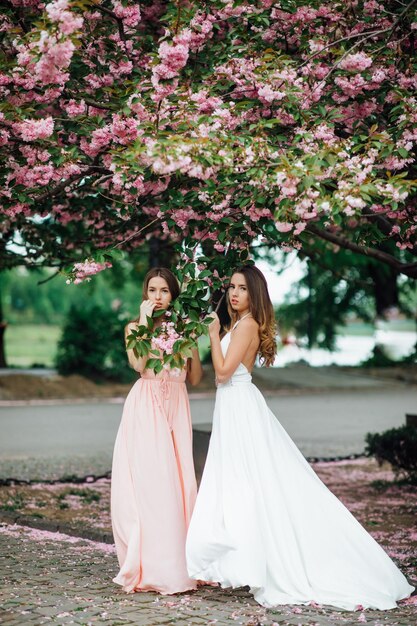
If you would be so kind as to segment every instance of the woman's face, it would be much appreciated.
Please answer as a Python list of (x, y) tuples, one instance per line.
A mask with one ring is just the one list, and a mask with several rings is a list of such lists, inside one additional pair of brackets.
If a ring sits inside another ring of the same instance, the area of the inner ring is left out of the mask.
[(249, 312), (250, 308), (249, 292), (248, 292), (246, 280), (244, 275), (240, 273), (233, 273), (228, 290), (228, 295), (231, 308), (240, 316), (241, 316)]
[(155, 304), (155, 310), (160, 309), (167, 309), (172, 299), (172, 297), (167, 283), (165, 279), (159, 276), (157, 276), (150, 279), (148, 285), (146, 297), (148, 299)]

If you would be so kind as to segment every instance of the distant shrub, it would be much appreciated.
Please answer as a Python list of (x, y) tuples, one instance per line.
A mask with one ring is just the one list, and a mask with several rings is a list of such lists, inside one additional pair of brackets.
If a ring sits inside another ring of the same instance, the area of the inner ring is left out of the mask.
[(398, 361), (396, 361), (387, 356), (384, 350), (380, 345), (376, 345), (373, 350), (371, 356), (360, 364), (361, 367), (392, 367), (398, 365)]
[(71, 307), (65, 321), (57, 352), (56, 365), (59, 373), (63, 375), (77, 374), (82, 375), (94, 380), (111, 380), (123, 382), (128, 382), (134, 379), (136, 375), (128, 365), (124, 342), (124, 327), (127, 321), (126, 315), (108, 308), (88, 305), (84, 307), (76, 306)]
[(417, 364), (417, 341), (413, 347), (413, 351), (407, 356), (402, 359), (402, 363), (407, 364), (413, 364), (411, 365)]
[(365, 438), (366, 444), (365, 452), (369, 456), (374, 456), (380, 465), (385, 461), (389, 462), (397, 476), (406, 478), (412, 482), (417, 484), (417, 428), (413, 426), (402, 426), (402, 427), (390, 429), (381, 433), (368, 433)]

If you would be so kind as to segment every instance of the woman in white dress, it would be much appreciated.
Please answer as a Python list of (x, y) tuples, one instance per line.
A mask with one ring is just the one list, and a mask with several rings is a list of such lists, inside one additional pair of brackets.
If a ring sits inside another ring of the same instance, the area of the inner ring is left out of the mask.
[(396, 607), (396, 602), (410, 595), (413, 588), (385, 552), (320, 480), (268, 407), (261, 393), (251, 382), (251, 371), (258, 354), (266, 366), (273, 364), (276, 349), (274, 313), (264, 276), (255, 266), (243, 266), (233, 274), (227, 296), (231, 322), (230, 330), (219, 340), (220, 322), (215, 313), (209, 328), (213, 362), (218, 386), (209, 451), (187, 538), (187, 564), (189, 575), (194, 579), (221, 583), (222, 587), (249, 586), (256, 600), (266, 608), (283, 604), (308, 604), (312, 601), (354, 611), (359, 606), (384, 610)]

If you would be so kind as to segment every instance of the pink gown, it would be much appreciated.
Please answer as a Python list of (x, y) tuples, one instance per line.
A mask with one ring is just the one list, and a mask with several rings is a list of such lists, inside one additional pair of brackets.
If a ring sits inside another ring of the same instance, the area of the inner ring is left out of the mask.
[(185, 382), (186, 370), (164, 371), (157, 375), (152, 371), (146, 369), (141, 378), (135, 383), (127, 397), (114, 448), (111, 490), (111, 508), (112, 524), (120, 570), (113, 581), (121, 585), (126, 592), (154, 590), (162, 594), (172, 594), (196, 588), (196, 581), (188, 577), (185, 555), (186, 534), (195, 502), (197, 490), (192, 451), (192, 428), (189, 403)]

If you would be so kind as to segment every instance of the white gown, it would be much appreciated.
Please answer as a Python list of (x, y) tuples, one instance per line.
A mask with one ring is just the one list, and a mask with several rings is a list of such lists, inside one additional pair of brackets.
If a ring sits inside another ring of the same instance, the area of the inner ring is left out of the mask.
[[(352, 611), (359, 606), (383, 610), (395, 608), (397, 601), (409, 596), (414, 589), (385, 552), (321, 481), (268, 407), (261, 393), (252, 383), (250, 372), (240, 363), (229, 382), (218, 385), (210, 444), (201, 484), (188, 533), (186, 549), (188, 571), (191, 578), (220, 583), (222, 587), (249, 586), (257, 602), (268, 608), (283, 604), (308, 604), (312, 601)], [(221, 339), (222, 352), (226, 354), (230, 339), (230, 332)]]

